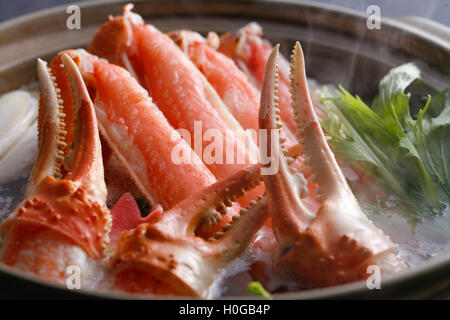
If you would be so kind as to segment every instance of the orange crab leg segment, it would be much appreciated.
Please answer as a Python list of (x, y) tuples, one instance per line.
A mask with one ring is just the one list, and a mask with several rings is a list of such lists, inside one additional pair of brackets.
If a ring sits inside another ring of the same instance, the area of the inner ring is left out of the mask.
[[(245, 26), (235, 33), (225, 33), (220, 39), (220, 45), (218, 50), (235, 61), (238, 66), (247, 74), (257, 88), (262, 88), (265, 67), (269, 56), (273, 48), (271, 44), (266, 40), (262, 38), (262, 30), (261, 26), (255, 23), (251, 23)], [(278, 92), (280, 115), (281, 119), (292, 132), (296, 132), (296, 126), (290, 104), (291, 103), (289, 91), (290, 86), (289, 75), (289, 67), (287, 61), (280, 55), (279, 62)]]
[[(219, 180), (227, 177), (250, 163), (257, 163), (256, 147), (253, 141), (249, 139), (245, 142), (245, 135), (241, 127), (223, 103), (215, 91), (199, 71), (175, 44), (172, 40), (152, 26), (141, 24), (135, 27), (134, 31), (142, 64), (142, 69), (145, 74), (146, 86), (162, 111), (175, 128), (188, 130), (194, 140), (199, 138), (194, 136), (196, 132), (195, 123), (201, 124), (204, 132), (208, 131), (221, 133), (223, 140), (222, 158), (207, 164), (211, 171)], [(229, 163), (225, 163), (230, 151), (234, 156)], [(209, 143), (204, 143), (201, 153)], [(240, 164), (237, 159), (242, 159)]]
[[(223, 54), (217, 51), (214, 46), (219, 45), (219, 37), (214, 33), (210, 32), (207, 39), (203, 38), (200, 34), (187, 30), (180, 30), (167, 33), (189, 57), (196, 66), (203, 74), (219, 95), (220, 97), (236, 119), (244, 129), (250, 129), (257, 133), (259, 128), (258, 119), (260, 92), (250, 82), (246, 74), (238, 68), (234, 62)], [(297, 143), (295, 135), (283, 125), (281, 135), (287, 139), (286, 144), (289, 147)]]
[[(219, 180), (229, 176), (252, 163), (256, 163), (258, 155), (257, 148), (253, 140), (247, 136), (240, 125), (202, 74), (189, 59), (168, 36), (162, 33), (153, 26), (144, 24), (141, 17), (130, 12), (130, 6), (125, 6), (123, 16), (112, 19), (106, 24), (115, 24), (115, 27), (103, 27), (95, 37), (89, 47), (90, 51), (100, 56), (120, 60), (111, 62), (119, 64), (129, 70), (143, 85), (171, 125), (176, 129), (184, 130), (189, 135), (188, 140), (199, 157)], [(105, 46), (116, 48), (120, 53), (105, 52), (101, 45), (107, 40), (121, 43), (115, 46)], [(254, 190), (248, 195), (248, 199), (254, 199), (263, 192), (262, 187)], [(101, 33), (111, 31), (115, 31), (108, 36)]]

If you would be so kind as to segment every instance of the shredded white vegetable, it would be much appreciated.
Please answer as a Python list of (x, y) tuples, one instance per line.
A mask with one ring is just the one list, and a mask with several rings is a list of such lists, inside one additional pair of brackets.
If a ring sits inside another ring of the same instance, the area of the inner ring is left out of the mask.
[(37, 127), (38, 101), (29, 91), (17, 90), (8, 93), (0, 97), (0, 184), (5, 183), (29, 170), (35, 159), (37, 152)]

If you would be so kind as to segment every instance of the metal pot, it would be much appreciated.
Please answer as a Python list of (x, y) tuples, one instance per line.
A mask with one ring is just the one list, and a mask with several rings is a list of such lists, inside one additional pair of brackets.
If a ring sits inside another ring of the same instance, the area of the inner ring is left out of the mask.
[[(410, 61), (416, 62), (422, 71), (423, 81), (432, 88), (440, 90), (450, 83), (450, 35), (445, 28), (441, 29), (423, 20), (382, 20), (381, 29), (368, 30), (365, 15), (349, 10), (327, 5), (289, 0), (236, 1), (202, 0), (181, 1), (153, 0), (143, 2), (135, 1), (135, 11), (140, 14), (149, 22), (164, 31), (182, 28), (188, 28), (204, 33), (213, 30), (220, 33), (236, 29), (251, 21), (256, 21), (264, 27), (265, 37), (280, 43), (285, 55), (296, 40), (300, 40), (305, 51), (308, 75), (322, 83), (338, 83), (363, 97), (373, 97), (379, 80), (391, 67)], [(59, 7), (28, 15), (0, 24), (0, 94), (36, 81), (35, 60), (39, 57), (49, 60), (61, 49), (83, 47), (88, 43), (100, 25), (104, 23), (109, 15), (121, 14), (121, 7), (127, 2), (111, 0), (81, 3), (81, 30), (68, 30), (66, 26), (66, 6)], [(274, 297), (286, 299), (354, 297), (360, 298), (375, 297), (379, 298), (406, 297), (412, 298), (429, 297), (450, 288), (450, 251), (429, 260), (413, 270), (383, 280), (382, 290), (368, 290), (364, 282), (355, 283), (329, 288), (279, 294)], [(74, 292), (57, 285), (48, 283), (7, 267), (0, 264), (0, 288), (8, 288), (6, 292), (0, 292), (0, 297), (50, 297), (127, 297), (119, 294), (103, 292)], [(432, 33), (425, 31), (431, 29)]]

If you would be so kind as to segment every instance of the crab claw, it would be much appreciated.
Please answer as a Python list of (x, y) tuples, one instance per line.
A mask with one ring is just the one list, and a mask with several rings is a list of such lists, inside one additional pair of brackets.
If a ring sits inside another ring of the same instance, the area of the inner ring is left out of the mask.
[[(379, 229), (370, 221), (360, 207), (345, 179), (325, 138), (313, 108), (307, 86), (302, 49), (297, 41), (292, 54), (291, 69), (291, 88), (292, 103), (304, 158), (304, 167), (311, 172), (308, 178), (310, 182), (318, 185), (316, 200), (320, 208), (316, 211), (309, 209), (305, 204), (307, 181), (301, 172), (292, 172), (279, 142), (275, 141), (276, 146), (267, 149), (276, 151), (279, 161), (279, 169), (277, 173), (263, 176), (267, 192), (268, 206), (279, 247), (277, 262), (279, 266), (288, 270), (303, 280), (309, 281), (315, 286), (326, 286), (358, 280), (368, 277), (367, 269), (368, 265), (378, 265), (382, 273), (392, 273), (405, 269), (406, 265), (396, 254), (397, 246)], [(279, 46), (276, 46), (268, 59), (261, 96), (260, 117), (260, 128), (271, 129), (279, 127), (279, 120), (277, 102), (277, 58)]]
[[(94, 108), (77, 67), (68, 55), (63, 55), (61, 59), (65, 72), (65, 79), (57, 79), (44, 61), (38, 59), (38, 74), (41, 87), (41, 97), (39, 111), (39, 127), (38, 156), (26, 189), (23, 201), (18, 207), (1, 225), (1, 230), (4, 240), (0, 255), (2, 262), (36, 274), (47, 279), (61, 280), (65, 278), (66, 269), (69, 265), (76, 264), (83, 270), (84, 266), (102, 257), (104, 249), (109, 240), (108, 235), (111, 223), (108, 209), (104, 203), (106, 196), (106, 187), (104, 182), (101, 149)], [(57, 82), (66, 80), (71, 88), (72, 98), (68, 101), (63, 102)], [(66, 129), (73, 125), (73, 135), (70, 149), (66, 142)], [(72, 113), (68, 116), (75, 121), (72, 123), (65, 121), (65, 113)]]
[(206, 240), (195, 235), (195, 231), (198, 225), (208, 223), (214, 225), (216, 219), (220, 218), (220, 213), (224, 208), (232, 205), (232, 201), (244, 195), (246, 191), (256, 187), (260, 180), (260, 165), (255, 165), (242, 170), (230, 177), (214, 184), (186, 199), (162, 215), (154, 222), (141, 224), (136, 229), (124, 232), (119, 239), (116, 252), (112, 259), (111, 267), (115, 275), (115, 287), (129, 292), (206, 297), (213, 295), (210, 288), (219, 272), (232, 260), (242, 253), (249, 244), (257, 230), (263, 225), (267, 217), (266, 202), (265, 198), (260, 197), (259, 201), (253, 201), (247, 209), (241, 209), (240, 216), (235, 216), (232, 223), (223, 225), (223, 232), (217, 232), (214, 236)]

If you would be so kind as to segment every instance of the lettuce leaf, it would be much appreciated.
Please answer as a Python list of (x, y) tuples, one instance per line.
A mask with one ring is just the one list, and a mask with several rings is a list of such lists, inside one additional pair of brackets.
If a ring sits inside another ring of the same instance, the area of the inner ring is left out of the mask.
[(429, 173), (431, 178), (436, 186), (438, 199), (447, 204), (450, 204), (450, 87), (438, 93), (434, 98), (428, 98), (428, 104), (418, 113), (416, 122), (409, 122), (415, 138), (417, 149), (426, 169)]
[(377, 94), (370, 107), (357, 96), (351, 94), (340, 86), (335, 95), (325, 88), (320, 91), (322, 107), (325, 116), (321, 121), (322, 126), (331, 138), (329, 142), (336, 154), (370, 177), (385, 189), (407, 202), (411, 202), (426, 210), (416, 210), (415, 215), (440, 213), (450, 202), (450, 88), (445, 89), (432, 98), (428, 96), (425, 104), (415, 116), (411, 115), (410, 93), (405, 93), (406, 89), (420, 78), (420, 71), (412, 62), (392, 69), (380, 82)]

